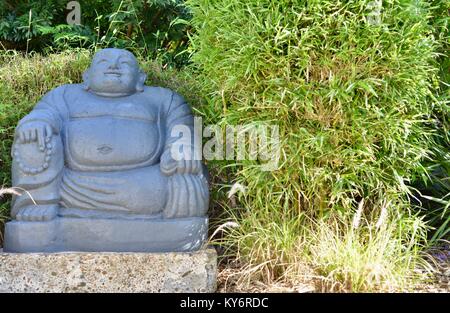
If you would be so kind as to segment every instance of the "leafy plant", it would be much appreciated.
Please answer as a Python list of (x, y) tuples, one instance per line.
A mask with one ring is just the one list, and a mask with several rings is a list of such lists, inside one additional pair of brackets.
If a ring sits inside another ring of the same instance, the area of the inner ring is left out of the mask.
[[(414, 219), (417, 215), (410, 215), (410, 199), (415, 195), (410, 185), (413, 180), (430, 174), (423, 161), (433, 159), (433, 148), (445, 149), (436, 138), (439, 122), (433, 112), (438, 71), (437, 50), (441, 41), (433, 36), (433, 28), (429, 21), (432, 10), (429, 2), (414, 0), (361, 1), (286, 1), (190, 0), (186, 3), (193, 13), (192, 23), (194, 30), (191, 36), (192, 60), (199, 72), (204, 89), (212, 99), (210, 115), (223, 125), (253, 123), (275, 124), (279, 126), (281, 155), (279, 169), (269, 172), (263, 171), (258, 161), (227, 162), (234, 173), (227, 185), (238, 183), (245, 187), (238, 206), (230, 209), (232, 218), (241, 226), (230, 231), (221, 243), (232, 253), (255, 268), (254, 274), (276, 280), (284, 279), (298, 253), (295, 238), (303, 238), (308, 221), (325, 221), (337, 218), (344, 221), (356, 211), (359, 203), (364, 202), (361, 214), (370, 221), (380, 215), (383, 207), (391, 215)], [(425, 237), (413, 237), (414, 245)], [(397, 245), (407, 244), (396, 240)]]
[(4, 48), (31, 51), (59, 51), (76, 47), (80, 48), (117, 47), (130, 49), (140, 54), (153, 58), (160, 56), (164, 62), (180, 66), (188, 62), (187, 54), (183, 53), (187, 45), (186, 24), (182, 23), (173, 23), (178, 19), (189, 19), (189, 13), (181, 0), (115, 0), (81, 1), (81, 25), (68, 25), (65, 20), (67, 15), (66, 6), (68, 1), (58, 0), (45, 1), (34, 0), (25, 2), (4, 1), (0, 5), (0, 37)]
[(438, 49), (439, 76), (434, 82), (437, 87), (434, 97), (433, 115), (436, 121), (435, 138), (438, 144), (431, 147), (432, 157), (424, 163), (430, 174), (422, 179), (418, 179), (414, 182), (414, 186), (418, 189), (416, 205), (425, 213), (430, 224), (435, 228), (430, 234), (431, 242), (436, 245), (440, 239), (450, 240), (450, 123), (450, 63), (449, 59), (450, 43), (450, 35), (449, 31), (450, 25), (450, 2), (443, 0), (435, 0), (431, 2), (431, 13), (432, 17), (429, 21), (433, 27), (434, 36), (442, 43)]

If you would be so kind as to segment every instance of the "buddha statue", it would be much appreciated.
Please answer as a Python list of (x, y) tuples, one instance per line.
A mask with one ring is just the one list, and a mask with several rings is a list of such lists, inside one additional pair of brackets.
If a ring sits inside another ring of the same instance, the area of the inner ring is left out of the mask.
[[(83, 250), (104, 250), (100, 244), (85, 249), (80, 239), (71, 247), (69, 233), (91, 231), (83, 221), (102, 224), (95, 227), (115, 232), (131, 234), (133, 228), (143, 232), (141, 237), (133, 235), (128, 245), (133, 247), (134, 241), (139, 241), (139, 247), (131, 251), (156, 251), (151, 242), (146, 247), (144, 241), (150, 241), (156, 238), (136, 239), (145, 236), (158, 236), (159, 228), (177, 233), (175, 221), (188, 221), (186, 225), (198, 218), (205, 218), (209, 198), (206, 168), (201, 161), (193, 158), (194, 144), (184, 145), (179, 157), (173, 157), (173, 147), (181, 137), (173, 133), (176, 126), (188, 127), (193, 135), (194, 119), (189, 106), (179, 94), (165, 88), (144, 86), (146, 75), (139, 67), (138, 61), (132, 53), (124, 49), (107, 48), (96, 53), (90, 66), (83, 75), (83, 83), (62, 85), (47, 93), (27, 116), (21, 119), (16, 129), (12, 152), (13, 159), (12, 170), (13, 185), (25, 191), (13, 199), (11, 215), (16, 220), (7, 224), (5, 243), (12, 250), (20, 252), (24, 243), (15, 243), (31, 225), (39, 225), (48, 236), (45, 250), (54, 251), (72, 249), (76, 246)], [(112, 238), (96, 237), (71, 234), (71, 236), (87, 236), (84, 240), (108, 241)], [(104, 251), (129, 251), (124, 243)], [(34, 244), (25, 251), (40, 250), (39, 244)], [(118, 221), (129, 226), (117, 226)], [(201, 228), (205, 233), (204, 222)]]

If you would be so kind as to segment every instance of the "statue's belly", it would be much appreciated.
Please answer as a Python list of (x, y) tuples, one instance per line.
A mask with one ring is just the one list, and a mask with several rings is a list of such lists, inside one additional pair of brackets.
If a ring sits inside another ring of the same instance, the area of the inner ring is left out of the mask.
[(72, 119), (68, 124), (66, 130), (66, 155), (68, 165), (72, 168), (97, 170), (120, 169), (124, 169), (133, 168), (140, 165), (147, 165), (155, 163), (160, 145), (160, 135), (157, 123), (152, 121), (109, 117), (95, 118), (82, 118)]

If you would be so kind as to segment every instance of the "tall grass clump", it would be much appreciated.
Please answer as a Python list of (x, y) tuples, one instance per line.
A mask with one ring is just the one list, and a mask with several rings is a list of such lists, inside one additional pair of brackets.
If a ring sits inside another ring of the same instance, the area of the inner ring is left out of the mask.
[(361, 220), (361, 226), (356, 228), (350, 219), (334, 218), (326, 221), (322, 220), (312, 222), (309, 229), (310, 241), (307, 254), (309, 263), (317, 272), (315, 279), (318, 289), (322, 291), (345, 292), (384, 291), (393, 292), (405, 290), (411, 290), (414, 285), (423, 282), (432, 271), (432, 265), (423, 259), (422, 245), (418, 244), (426, 235), (426, 230), (420, 218), (408, 216), (403, 216), (399, 218), (394, 218), (379, 225), (375, 222)]
[[(412, 273), (421, 255), (405, 247), (417, 247), (426, 237), (422, 220), (410, 212), (412, 191), (409, 185), (413, 179), (428, 175), (423, 161), (432, 158), (431, 147), (436, 145), (435, 133), (437, 121), (432, 114), (438, 70), (436, 60), (439, 41), (432, 33), (430, 2), (418, 0), (351, 1), (223, 0), (188, 0), (187, 4), (193, 13), (191, 41), (193, 52), (192, 61), (198, 70), (203, 87), (211, 99), (208, 111), (222, 125), (254, 123), (279, 125), (280, 153), (279, 169), (272, 171), (263, 171), (260, 161), (229, 161), (228, 168), (234, 172), (227, 184), (238, 183), (243, 186), (238, 206), (229, 208), (229, 215), (241, 226), (229, 230), (221, 242), (238, 260), (255, 269), (252, 273), (257, 279), (294, 281), (301, 274), (294, 268), (299, 261), (316, 255), (314, 264), (318, 273), (330, 273), (329, 264), (344, 265), (346, 249), (324, 249), (335, 245), (350, 246), (354, 260), (359, 261), (339, 270), (350, 273), (355, 269), (360, 275), (355, 282), (339, 275), (329, 276), (342, 286), (358, 285), (357, 290), (383, 289), (384, 283), (372, 284), (370, 276), (360, 269), (377, 259), (387, 265), (379, 279), (402, 281), (405, 271)], [(348, 222), (354, 215), (373, 224), (380, 222), (389, 232), (368, 232), (369, 225), (361, 226), (365, 233), (376, 237), (371, 241), (347, 240), (350, 235)], [(414, 223), (405, 223), (405, 219), (413, 219)], [(390, 247), (383, 250), (386, 241)]]

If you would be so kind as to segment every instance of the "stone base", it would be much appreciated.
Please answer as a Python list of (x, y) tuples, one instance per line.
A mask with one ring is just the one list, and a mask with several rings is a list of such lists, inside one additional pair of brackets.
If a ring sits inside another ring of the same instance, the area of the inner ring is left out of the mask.
[(0, 292), (49, 292), (53, 293), (72, 292), (214, 292), (216, 288), (217, 264), (217, 255), (214, 249), (204, 249), (189, 253), (69, 253), (4, 253), (0, 252)]
[(171, 219), (157, 219), (147, 220), (139, 219), (135, 220), (115, 219), (77, 218), (59, 217), (53, 220), (45, 222), (32, 222), (14, 221), (6, 223), (5, 230), (4, 252), (53, 252), (72, 251), (95, 252), (173, 252), (194, 251), (200, 249), (204, 244), (207, 238), (208, 224), (208, 219), (203, 217)]

